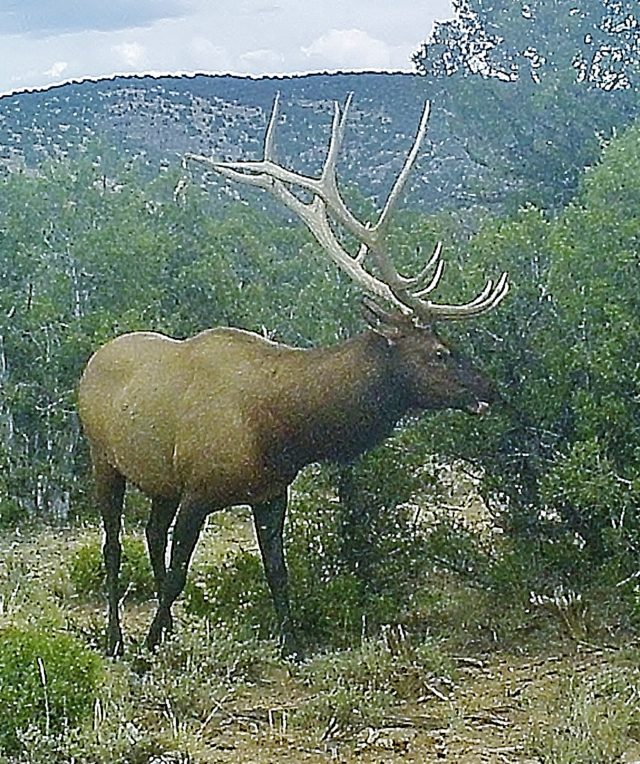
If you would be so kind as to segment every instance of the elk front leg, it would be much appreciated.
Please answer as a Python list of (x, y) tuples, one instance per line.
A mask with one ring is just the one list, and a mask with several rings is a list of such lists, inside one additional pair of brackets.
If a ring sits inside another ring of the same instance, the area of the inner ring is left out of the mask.
[(119, 615), (120, 590), (119, 577), (121, 562), (121, 544), (120, 539), (125, 481), (124, 477), (108, 465), (94, 462), (94, 475), (96, 496), (103, 522), (105, 535), (104, 536), (103, 555), (106, 573), (106, 582), (108, 605), (108, 618), (106, 651), (108, 655), (122, 655), (124, 647)]
[(293, 631), (288, 590), (288, 579), (283, 547), (283, 531), (287, 502), (287, 492), (270, 501), (252, 506), (257, 537), (262, 556), (267, 581), (272, 595), (279, 626), (281, 647), (283, 655), (293, 655), (298, 652)]
[(146, 644), (149, 649), (155, 648), (161, 640), (164, 634), (172, 629), (171, 606), (184, 589), (189, 563), (205, 519), (210, 512), (199, 504), (189, 499), (183, 499), (179, 506), (172, 541), (170, 566), (164, 577), (159, 594), (159, 603), (157, 611), (147, 636)]

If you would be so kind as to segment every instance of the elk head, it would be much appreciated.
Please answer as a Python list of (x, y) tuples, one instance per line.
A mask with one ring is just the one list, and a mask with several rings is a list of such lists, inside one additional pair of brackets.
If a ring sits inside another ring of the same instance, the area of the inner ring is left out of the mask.
[[(392, 212), (397, 204), (418, 154), (426, 131), (430, 110), (429, 101), (425, 105), (415, 140), (375, 224), (362, 223), (348, 209), (338, 190), (336, 171), (337, 158), (343, 141), (352, 94), (348, 96), (343, 109), (335, 102), (330, 142), (324, 166), (318, 178), (306, 176), (278, 165), (275, 158), (274, 136), (278, 117), (279, 93), (275, 99), (265, 138), (263, 160), (221, 162), (204, 156), (188, 154), (186, 158), (206, 163), (227, 178), (267, 190), (304, 222), (329, 258), (366, 292), (365, 317), (376, 333), (385, 339), (394, 358), (395, 380), (407, 397), (407, 408), (458, 408), (474, 413), (484, 413), (495, 396), (492, 384), (463, 357), (447, 346), (437, 335), (433, 323), (475, 317), (492, 310), (503, 300), (509, 290), (507, 275), (504, 271), (495, 283), (490, 279), (475, 298), (463, 304), (436, 303), (429, 298), (437, 287), (443, 274), (442, 245), (438, 243), (429, 259), (414, 277), (399, 274), (388, 252), (387, 233)], [(358, 253), (351, 254), (336, 234), (336, 224), (354, 237), (359, 244)], [(293, 188), (301, 189), (311, 195), (311, 201), (304, 201), (292, 192)], [(378, 301), (386, 303), (390, 309), (383, 308)]]
[(396, 385), (405, 392), (408, 409), (433, 409), (456, 408), (474, 414), (485, 414), (497, 396), (492, 381), (475, 368), (467, 358), (448, 345), (439, 337), (431, 326), (419, 325), (411, 315), (383, 310), (375, 301), (365, 298), (363, 302), (364, 317), (376, 333), (384, 337), (394, 358)]

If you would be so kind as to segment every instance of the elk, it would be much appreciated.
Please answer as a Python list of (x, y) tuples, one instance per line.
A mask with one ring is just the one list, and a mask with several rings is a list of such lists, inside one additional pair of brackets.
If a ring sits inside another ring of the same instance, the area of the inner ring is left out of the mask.
[[(336, 162), (347, 124), (351, 95), (342, 108), (336, 103), (326, 161), (318, 178), (301, 175), (275, 162), (274, 135), (279, 112), (277, 97), (267, 126), (262, 161), (221, 162), (205, 156), (187, 155), (186, 159), (205, 163), (227, 178), (268, 190), (306, 224), (330, 259), (365, 291), (364, 316), (370, 328), (332, 347), (297, 349), (241, 329), (224, 327), (208, 329), (183, 341), (152, 332), (135, 332), (119, 336), (98, 349), (89, 361), (79, 385), (79, 413), (90, 448), (97, 500), (105, 527), (104, 554), (108, 603), (107, 651), (111, 654), (122, 652), (123, 639), (119, 616), (120, 531), (125, 482), (129, 481), (152, 499), (146, 535), (159, 603), (145, 642), (152, 649), (172, 627), (171, 606), (184, 588), (190, 560), (207, 515), (232, 505), (251, 505), (258, 542), (277, 617), (283, 653), (295, 651), (282, 534), (289, 486), (304, 465), (325, 460), (348, 462), (382, 441), (407, 412), (451, 407), (482, 415), (496, 397), (491, 381), (439, 338), (432, 327), (436, 321), (468, 319), (490, 311), (502, 301), (509, 289), (506, 272), (467, 304), (443, 304), (430, 301), (444, 271), (440, 243), (416, 277), (405, 277), (395, 269), (386, 244), (387, 227), (425, 135), (430, 105), (426, 104), (416, 138), (375, 225), (362, 224), (347, 208), (337, 187)], [(355, 237), (360, 249), (354, 255), (340, 242), (336, 223)], [(169, 527), (174, 524), (168, 568), (166, 562)], [(310, 201), (303, 200), (291, 188), (303, 189)]]

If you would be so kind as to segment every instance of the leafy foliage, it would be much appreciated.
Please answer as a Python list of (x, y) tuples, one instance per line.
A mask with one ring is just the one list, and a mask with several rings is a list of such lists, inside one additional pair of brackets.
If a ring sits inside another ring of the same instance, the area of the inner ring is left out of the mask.
[[(571, 16), (566, 2), (519, 5), (468, 0), (458, 28), (437, 27), (461, 53), (452, 70), (430, 70), (423, 86), (444, 108), (434, 115), (434, 158), (461, 170), (438, 174), (444, 199), (468, 205), (464, 213), (427, 216), (416, 210), (397, 214), (389, 236), (400, 270), (414, 266), (418, 249), (439, 237), (446, 241), (448, 269), (439, 299), (455, 301), (478, 292), (489, 270), (508, 269), (513, 290), (498, 312), (474, 324), (441, 328), (497, 380), (503, 400), (485, 420), (445, 411), (406, 424), (394, 438), (350, 469), (312, 468), (301, 477), (287, 528), (292, 598), (303, 639), (310, 646), (358, 647), (296, 669), (312, 694), (293, 714), (293, 724), (330, 733), (336, 720), (346, 728), (380, 721), (398, 698), (424, 697), (424, 676), (447, 673), (419, 634), (444, 635), (458, 645), (506, 644), (540, 624), (540, 611), (551, 612), (571, 639), (584, 638), (594, 609), (610, 631), (616, 617), (636, 632), (640, 621), (638, 576), (640, 412), (638, 406), (640, 127), (620, 131), (638, 115), (636, 8), (623, 2), (588, 2)], [(33, 516), (66, 517), (86, 502), (86, 457), (74, 412), (74, 388), (91, 351), (117, 333), (145, 327), (183, 336), (218, 323), (244, 326), (302, 346), (335, 341), (358, 330), (358, 296), (332, 268), (325, 268), (305, 232), (258, 201), (257, 210), (184, 182), (179, 169), (164, 164), (154, 172), (141, 159), (121, 161), (110, 147), (88, 143), (77, 156), (0, 178), (0, 524), (21, 524)], [(274, 669), (272, 648), (236, 638), (274, 633), (273, 610), (258, 554), (246, 551), (193, 571), (186, 594), (188, 616), (141, 677), (124, 661), (95, 709), (93, 732), (69, 734), (91, 712), (103, 664), (74, 639), (55, 630), (64, 624), (92, 640), (101, 627), (58, 609), (66, 588), (38, 589), (29, 557), (6, 567), (1, 605), (40, 627), (0, 630), (0, 706), (16, 712), (0, 718), (0, 744), (34, 761), (56, 760), (56, 736), (61, 733), (65, 759), (140, 760), (196, 750), (205, 737), (216, 748), (227, 719), (236, 713), (234, 681), (253, 682)], [(557, 702), (571, 716), (553, 729), (532, 731), (535, 753), (571, 760), (618, 757), (637, 724), (626, 689), (634, 674), (628, 670), (608, 681), (588, 683)], [(498, 532), (489, 539), (446, 516), (426, 520), (420, 510), (438, 502), (439, 465), (460, 464), (471, 465)], [(98, 542), (76, 549), (68, 572), (76, 594), (102, 591), (101, 551)], [(143, 543), (124, 538), (123, 588), (146, 599), (153, 591)], [(372, 201), (351, 193), (354, 206), (367, 217)], [(602, 746), (590, 732), (605, 725), (610, 743)], [(448, 56), (432, 42), (428, 55)], [(487, 78), (487, 66), (506, 76)]]
[(525, 4), (512, 3), (508, 0), (453, 0), (454, 19), (436, 23), (432, 37), (413, 58), (419, 71), (436, 77), (449, 76), (460, 71), (472, 74), (497, 75), (504, 80), (513, 80), (527, 75), (537, 81), (550, 74), (561, 74), (565, 81), (572, 76), (576, 82), (605, 90), (629, 89), (635, 85), (640, 54), (639, 16), (635, 4), (626, 0), (587, 0), (578, 7), (569, 0), (533, 0)]
[[(318, 640), (347, 645), (362, 633), (363, 617), (371, 628), (399, 618), (423, 565), (422, 543), (430, 547), (424, 559), (448, 560), (453, 568), (476, 571), (487, 581), (488, 562), (458, 529), (443, 525), (425, 541), (414, 534), (411, 500), (434, 477), (420, 467), (432, 454), (482, 465), (484, 497), (511, 543), (494, 578), (498, 589), (510, 570), (528, 571), (511, 563), (529, 541), (549, 566), (554, 585), (579, 572), (584, 581), (598, 572), (619, 583), (637, 570), (638, 430), (636, 347), (638, 329), (637, 290), (638, 128), (632, 128), (606, 146), (603, 162), (595, 166), (605, 136), (632, 118), (637, 107), (632, 89), (606, 88), (568, 78), (566, 49), (555, 66), (547, 59), (536, 77), (524, 76), (531, 59), (521, 54), (515, 78), (503, 81), (460, 70), (445, 79), (435, 72), (424, 83), (453, 107), (448, 118), (465, 126), (456, 139), (487, 173), (475, 176), (474, 206), (491, 189), (509, 201), (494, 218), (474, 207), (466, 215), (399, 213), (389, 237), (400, 269), (409, 270), (420, 247), (440, 236), (449, 243), (447, 280), (438, 298), (456, 301), (479, 290), (491, 263), (508, 270), (513, 287), (508, 301), (493, 315), (470, 327), (456, 327), (458, 341), (498, 381), (505, 403), (482, 423), (452, 411), (430, 415), (348, 473), (313, 473), (322, 493), (308, 491), (300, 512), (292, 518), (290, 564), (298, 613)], [(257, 201), (258, 211), (185, 182), (179, 169), (165, 166), (154, 175), (141, 159), (120, 161), (109, 147), (93, 143), (78, 157), (42, 166), (34, 173), (8, 173), (0, 178), (0, 266), (4, 287), (0, 300), (0, 513), (7, 524), (26, 516), (63, 516), (86, 502), (87, 463), (74, 410), (74, 390), (83, 365), (95, 348), (117, 333), (144, 327), (184, 336), (218, 323), (244, 326), (301, 346), (333, 342), (358, 330), (357, 294), (333, 268), (324, 266), (304, 230)], [(205, 574), (199, 590), (190, 591), (192, 609), (223, 619), (245, 612), (249, 624), (272, 622), (258, 561), (247, 555)], [(477, 18), (497, 48), (508, 6), (484, 6)], [(80, 590), (96, 589), (99, 552), (95, 549), (74, 567)], [(503, 46), (520, 51), (528, 19), (522, 16)], [(559, 29), (552, 27), (541, 55), (551, 56)], [(372, 203), (353, 193), (354, 204), (367, 218)], [(552, 116), (544, 133), (530, 110)], [(536, 4), (535, 23), (553, 23)], [(595, 163), (576, 191), (583, 164)], [(492, 138), (487, 145), (473, 144), (480, 132)], [(234, 603), (218, 613), (217, 602)]]
[(77, 640), (69, 635), (15, 627), (0, 629), (0, 700), (3, 710), (0, 720), (0, 752), (9, 753), (19, 748), (22, 733), (29, 733), (35, 728), (39, 734), (54, 736), (79, 723), (91, 713), (102, 675), (102, 660), (88, 650)]
[(525, 210), (508, 223), (488, 223), (472, 242), (472, 260), (498, 259), (510, 272), (514, 290), (508, 302), (485, 323), (485, 330), (468, 337), (501, 387), (505, 402), (501, 412), (481, 424), (447, 414), (427, 420), (426, 425), (441, 450), (484, 464), (483, 491), (507, 533), (550, 545), (548, 558), (562, 566), (573, 557), (574, 561), (564, 573), (586, 580), (604, 565), (612, 579), (621, 581), (637, 569), (638, 489), (639, 408), (637, 404), (638, 374), (635, 339), (638, 335), (638, 291), (637, 217), (640, 134), (636, 126), (606, 148), (602, 162), (588, 173), (576, 200), (560, 217), (552, 218), (535, 209)]
[[(120, 581), (123, 592), (130, 598), (146, 600), (154, 596), (155, 588), (145, 543), (141, 539), (126, 535), (123, 540)], [(102, 551), (100, 543), (96, 541), (79, 545), (75, 550), (69, 565), (69, 579), (77, 594), (88, 596), (102, 596), (104, 589), (104, 570), (102, 562)]]
[(181, 175), (167, 172), (149, 183), (136, 163), (112, 166), (108, 155), (94, 153), (80, 160), (45, 167), (35, 176), (14, 173), (0, 179), (0, 265), (4, 286), (0, 300), (0, 403), (0, 500), (17, 504), (7, 504), (2, 516), (20, 514), (66, 518), (74, 506), (81, 509), (86, 488), (76, 478), (88, 468), (75, 412), (75, 390), (81, 371), (92, 351), (117, 333), (146, 328), (184, 336), (217, 324), (242, 326), (260, 331), (267, 326), (281, 339), (306, 344), (313, 337), (314, 315), (320, 308), (312, 300), (311, 289), (322, 283), (326, 301), (322, 305), (335, 311), (335, 318), (323, 324), (325, 341), (342, 332), (338, 316), (345, 311), (341, 282), (310, 253), (303, 269), (298, 252), (309, 240), (297, 226), (283, 232), (279, 222), (236, 206), (211, 213), (208, 196), (196, 189), (176, 200), (173, 193)]
[(419, 72), (425, 76), (425, 91), (441, 110), (438, 116), (444, 123), (444, 142), (437, 153), (465, 166), (464, 178), (458, 187), (445, 187), (444, 192), (469, 203), (514, 211), (525, 202), (553, 208), (564, 206), (574, 195), (583, 169), (597, 160), (602, 139), (607, 140), (638, 117), (638, 66), (640, 55), (640, 18), (635, 4), (616, 0), (590, 0), (579, 5), (568, 0), (538, 0), (524, 4), (501, 0), (456, 0), (453, 20), (437, 22), (431, 37), (413, 57)]
[[(286, 535), (292, 606), (299, 632), (306, 643), (311, 645), (341, 647), (359, 644), (364, 636), (377, 634), (382, 625), (401, 621), (417, 591), (416, 582), (431, 568), (428, 527), (417, 519), (415, 507), (408, 503), (418, 482), (431, 481), (423, 473), (419, 476), (396, 461), (402, 452), (399, 441), (366, 456), (356, 471), (341, 469), (342, 475), (337, 477), (333, 468), (307, 470), (296, 483), (296, 500), (289, 514)], [(275, 630), (273, 610), (258, 553), (241, 550), (220, 563), (208, 564), (188, 582), (185, 596), (188, 611), (265, 637)], [(413, 452), (416, 464), (420, 456)]]

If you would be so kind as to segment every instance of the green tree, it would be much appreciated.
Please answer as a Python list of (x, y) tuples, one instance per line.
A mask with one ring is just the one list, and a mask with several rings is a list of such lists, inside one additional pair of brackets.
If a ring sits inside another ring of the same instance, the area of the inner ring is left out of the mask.
[(75, 463), (79, 442), (79, 430), (75, 415), (75, 389), (83, 364), (98, 344), (119, 331), (143, 327), (158, 300), (160, 284), (157, 278), (170, 243), (147, 196), (124, 172), (120, 182), (106, 181), (99, 154), (81, 160), (43, 166), (34, 174), (9, 173), (0, 182), (0, 268), (4, 279), (0, 302), (0, 320), (2, 387), (0, 391), (2, 422), (1, 458), (5, 467), (3, 483), (9, 508), (17, 502), (30, 513), (67, 515), (75, 482)]
[(637, 86), (640, 60), (640, 13), (636, 3), (629, 0), (587, 0), (578, 5), (570, 0), (532, 0), (520, 3), (509, 0), (453, 0), (454, 19), (436, 23), (432, 36), (413, 57), (418, 72), (438, 78), (458, 73), (479, 74), (511, 81), (527, 76), (537, 82), (550, 75), (564, 82), (572, 79), (577, 83), (608, 91), (632, 89)]
[(574, 195), (583, 168), (597, 161), (602, 139), (608, 139), (638, 116), (638, 99), (640, 52), (640, 14), (635, 3), (612, 0), (591, 0), (578, 6), (568, 0), (534, 0), (528, 3), (514, 3), (509, 0), (459, 0), (454, 3), (454, 19), (437, 23), (431, 37), (413, 57), (418, 72), (424, 75), (427, 94), (439, 105), (444, 137), (439, 152), (458, 162), (460, 169), (451, 178), (451, 194), (463, 203), (495, 206), (512, 211), (525, 202), (559, 209)]
[(81, 156), (42, 166), (30, 173), (10, 173), (0, 177), (0, 269), (4, 284), (0, 297), (0, 454), (0, 521), (27, 515), (67, 516), (74, 497), (87, 491), (87, 461), (75, 411), (75, 392), (82, 369), (92, 352), (119, 333), (140, 329), (159, 330), (180, 338), (216, 325), (233, 325), (275, 335), (277, 339), (301, 345), (335, 341), (353, 321), (352, 298), (342, 279), (318, 254), (304, 228), (264, 210), (253, 211), (244, 205), (221, 200), (193, 185), (185, 189), (181, 170), (167, 167), (151, 177), (143, 159), (119, 163), (108, 148), (93, 145)]
[(477, 462), (484, 466), (483, 491), (507, 532), (516, 538), (526, 538), (580, 552), (580, 564), (570, 568), (573, 581), (587, 578), (604, 565), (621, 579), (637, 570), (639, 551), (637, 547), (639, 490), (640, 412), (637, 401), (640, 294), (637, 209), (640, 204), (640, 127), (634, 126), (605, 149), (601, 162), (586, 174), (576, 198), (557, 219), (531, 207), (507, 222), (488, 222), (470, 243), (471, 264), (496, 261), (509, 270), (513, 290), (503, 307), (486, 319), (481, 327), (469, 328), (462, 342), (469, 342), (500, 385), (505, 403), (483, 422), (465, 420), (446, 413), (426, 420), (423, 425), (436, 450)]

